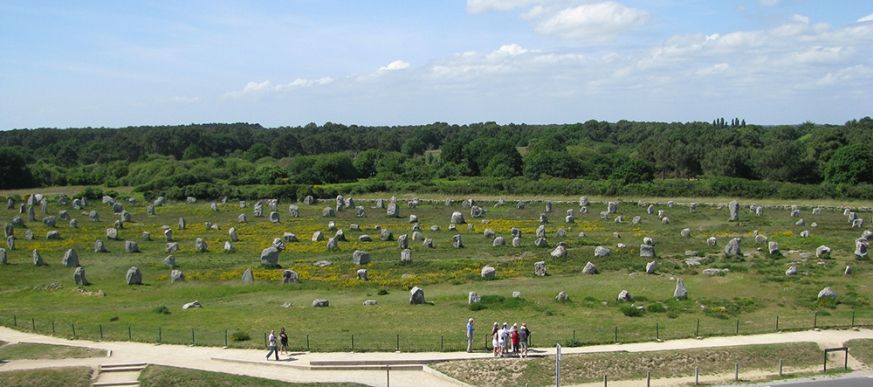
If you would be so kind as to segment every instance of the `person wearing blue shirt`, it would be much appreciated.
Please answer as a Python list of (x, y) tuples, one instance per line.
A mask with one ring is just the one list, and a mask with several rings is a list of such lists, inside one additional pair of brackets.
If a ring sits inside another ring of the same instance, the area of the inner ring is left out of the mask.
[(472, 348), (474, 336), (474, 319), (470, 317), (466, 326), (467, 349), (467, 352), (470, 353), (472, 352)]

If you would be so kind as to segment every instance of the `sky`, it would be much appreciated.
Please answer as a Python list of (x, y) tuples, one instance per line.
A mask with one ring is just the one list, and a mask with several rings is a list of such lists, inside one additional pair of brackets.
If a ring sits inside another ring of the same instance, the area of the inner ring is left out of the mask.
[(330, 122), (352, 125), (403, 125), (442, 122), (457, 124), (491, 121), (502, 123), (571, 123), (592, 120), (689, 122), (738, 117), (755, 124), (841, 123), (873, 114), (873, 0), (438, 0), (132, 1), (4, 0), (0, 2), (0, 129), (51, 127), (111, 127), (245, 121), (271, 127)]

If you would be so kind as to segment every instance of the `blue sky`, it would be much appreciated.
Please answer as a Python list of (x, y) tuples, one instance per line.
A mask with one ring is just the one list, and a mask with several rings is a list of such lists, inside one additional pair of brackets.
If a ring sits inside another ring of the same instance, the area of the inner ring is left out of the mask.
[(637, 0), (588, 0), (252, 1), (5, 1), (0, 2), (0, 129), (47, 127), (115, 126), (217, 122), (257, 122), (267, 126), (304, 125), (308, 122), (380, 125), (483, 122), (567, 123), (590, 120), (709, 121), (716, 117), (741, 117), (752, 123), (839, 123), (873, 114), (873, 1), (747, 0), (743, 1)]

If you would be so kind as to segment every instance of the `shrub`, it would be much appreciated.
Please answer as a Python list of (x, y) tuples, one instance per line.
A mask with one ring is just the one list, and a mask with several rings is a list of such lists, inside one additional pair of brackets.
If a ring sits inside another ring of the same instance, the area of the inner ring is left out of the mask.
[(658, 313), (662, 313), (667, 312), (667, 308), (662, 304), (658, 303), (654, 303), (656, 304), (651, 304), (646, 307), (647, 312)]
[(161, 305), (162, 306), (155, 307), (152, 311), (157, 314), (170, 314), (170, 311), (168, 307), (167, 306)]
[(236, 330), (231, 334), (231, 338), (234, 342), (238, 342), (247, 341), (251, 339), (250, 335), (247, 333), (240, 330)]
[(625, 304), (620, 307), (621, 312), (626, 316), (631, 317), (641, 317), (644, 313), (644, 309), (638, 307), (633, 304)]

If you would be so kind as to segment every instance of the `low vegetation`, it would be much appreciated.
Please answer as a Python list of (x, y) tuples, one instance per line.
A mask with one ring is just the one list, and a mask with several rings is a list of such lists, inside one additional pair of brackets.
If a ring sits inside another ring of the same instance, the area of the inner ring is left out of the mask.
[[(561, 381), (564, 385), (600, 381), (605, 374), (611, 380), (645, 379), (648, 370), (653, 378), (693, 377), (696, 366), (702, 375), (720, 374), (734, 371), (736, 363), (740, 364), (741, 372), (762, 371), (778, 375), (778, 363), (781, 358), (786, 371), (790, 372), (820, 365), (822, 353), (815, 343), (794, 343), (790, 344), (762, 345), (630, 353), (622, 352), (563, 355), (561, 363)], [(554, 383), (555, 367), (555, 358), (550, 356), (543, 358), (515, 359), (493, 359), (454, 361), (435, 364), (431, 367), (471, 385), (521, 385), (542, 386)]]
[(256, 387), (288, 386), (311, 387), (354, 387), (362, 385), (351, 383), (292, 383), (269, 379), (215, 372), (156, 365), (149, 365), (141, 374), (139, 378), (140, 385), (146, 387), (169, 386), (173, 385), (195, 387), (212, 387), (229, 386), (240, 387), (247, 386)]
[(57, 345), (33, 343), (17, 343), (0, 346), (0, 360), (39, 359), (54, 359), (77, 358), (105, 357), (107, 353), (103, 350), (91, 348)]
[(87, 367), (64, 367), (62, 368), (46, 368), (31, 370), (20, 370), (0, 372), (0, 385), (6, 386), (25, 387), (86, 387), (91, 385), (91, 376), (92, 370)]

